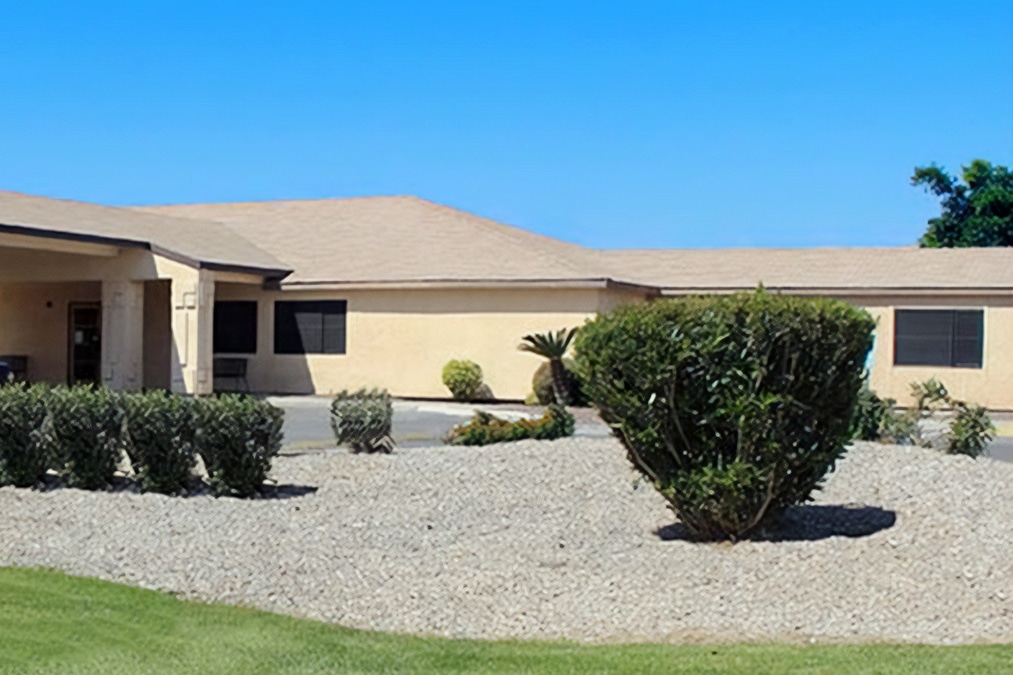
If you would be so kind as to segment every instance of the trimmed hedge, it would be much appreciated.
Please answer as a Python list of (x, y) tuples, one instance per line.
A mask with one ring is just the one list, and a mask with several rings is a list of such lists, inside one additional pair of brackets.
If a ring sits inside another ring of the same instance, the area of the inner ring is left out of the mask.
[(155, 391), (143, 394), (124, 395), (124, 403), (127, 419), (128, 437), (126, 447), (133, 468), (143, 489), (168, 494), (175, 494), (186, 490), (194, 478), (193, 473), (197, 457), (195, 436), (198, 428), (193, 399), (160, 391)]
[(270, 469), (272, 460), (281, 451), (284, 411), (268, 403), (243, 394), (221, 394), (211, 397), (195, 399), (198, 427), (195, 439), (197, 450), (204, 462), (214, 494), (247, 497), (254, 495), (262, 485)]
[(42, 481), (50, 465), (42, 430), (47, 416), (46, 401), (49, 387), (37, 385), (29, 388), (21, 386), (0, 384), (0, 485), (13, 485), (19, 487), (30, 487)]
[(548, 440), (570, 436), (574, 433), (575, 421), (572, 415), (561, 405), (551, 404), (543, 416), (535, 420), (525, 419), (514, 422), (499, 418), (489, 413), (480, 411), (466, 424), (456, 426), (449, 431), (445, 438), (446, 443), (453, 445), (485, 445), (495, 443), (515, 441), (527, 439)]
[(337, 394), (331, 404), (330, 416), (332, 429), (339, 445), (348, 445), (355, 453), (392, 452), (394, 443), (391, 437), (393, 414), (391, 398), (386, 390), (370, 390), (362, 389), (351, 394), (346, 390)]
[(244, 395), (201, 399), (161, 392), (122, 394), (103, 388), (0, 385), (0, 484), (28, 487), (42, 482), (50, 470), (61, 476), (67, 485), (94, 490), (108, 488), (125, 453), (143, 490), (175, 494), (186, 490), (198, 479), (194, 472), (198, 453), (204, 460), (212, 489), (218, 494), (251, 496), (260, 488), (281, 445), (282, 410)]
[(685, 526), (700, 539), (739, 539), (773, 522), (788, 507), (808, 500), (846, 449), (875, 321), (864, 311), (836, 300), (775, 295), (763, 291), (722, 297), (692, 297), (625, 306), (588, 322), (576, 338), (577, 366), (587, 378), (590, 398), (626, 448), (631, 462), (666, 497)]
[(46, 395), (48, 416), (43, 428), (43, 435), (54, 467), (72, 487), (94, 490), (108, 487), (123, 456), (125, 436), (125, 416), (121, 394), (105, 388), (59, 386), (53, 389)]

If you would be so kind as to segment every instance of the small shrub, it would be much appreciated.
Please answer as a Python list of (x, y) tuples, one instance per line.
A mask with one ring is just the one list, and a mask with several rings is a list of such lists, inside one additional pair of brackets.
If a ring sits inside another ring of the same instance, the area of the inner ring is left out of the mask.
[(197, 421), (192, 398), (156, 391), (143, 394), (124, 395), (124, 407), (126, 412), (128, 433), (126, 447), (132, 465), (143, 489), (168, 494), (178, 493), (186, 489), (191, 481), (197, 455), (195, 438), (197, 430)]
[(553, 387), (553, 395), (555, 400), (564, 405), (575, 405), (575, 399), (574, 384), (564, 365), (563, 360), (579, 329), (575, 327), (570, 329), (565, 328), (551, 332), (524, 335), (518, 349), (547, 359), (550, 365)]
[(947, 450), (948, 454), (960, 454), (974, 457), (983, 456), (996, 431), (985, 407), (974, 404), (969, 404), (957, 401), (955, 405), (956, 415), (950, 426)]
[(880, 439), (885, 425), (895, 403), (894, 399), (881, 399), (871, 390), (866, 382), (859, 392), (852, 425), (852, 439), (868, 441), (875, 441)]
[[(911, 394), (914, 405), (902, 413), (894, 411), (892, 398), (880, 403), (890, 403), (887, 408), (877, 408), (877, 404), (868, 402), (872, 399), (880, 401), (868, 388), (860, 395), (859, 411), (856, 415), (856, 433), (860, 431), (866, 435), (855, 435), (863, 440), (875, 440), (890, 443), (940, 449), (950, 454), (962, 454), (974, 457), (984, 454), (995, 433), (995, 429), (985, 407), (954, 399), (940, 381), (933, 378), (927, 381), (911, 383)], [(878, 417), (879, 422), (872, 434), (872, 417)], [(877, 412), (868, 412), (862, 409), (868, 408)], [(947, 423), (946, 417), (952, 417)]]
[(124, 412), (121, 395), (103, 387), (74, 386), (53, 388), (46, 397), (48, 414), (42, 428), (42, 435), (54, 466), (66, 479), (70, 486), (94, 490), (109, 486), (124, 452)]
[(391, 436), (393, 413), (391, 398), (386, 390), (367, 390), (363, 389), (353, 393), (342, 391), (332, 400), (330, 417), (333, 429), (338, 445), (348, 445), (355, 453), (392, 452), (394, 444)]
[(686, 527), (700, 539), (739, 539), (773, 522), (787, 507), (809, 500), (850, 441), (854, 410), (863, 380), (863, 365), (872, 343), (873, 319), (864, 311), (837, 300), (773, 295), (761, 290), (755, 293), (665, 300), (626, 306), (588, 322), (577, 335), (577, 368), (587, 375), (591, 399), (626, 447), (631, 462), (666, 497)]
[(446, 443), (453, 445), (483, 445), (527, 439), (550, 440), (570, 436), (574, 433), (575, 421), (572, 415), (561, 405), (551, 404), (543, 416), (535, 420), (525, 419), (514, 422), (497, 417), (489, 413), (480, 411), (466, 424), (457, 426), (450, 430), (445, 438)]
[(29, 487), (43, 480), (48, 467), (48, 459), (42, 430), (47, 414), (46, 403), (49, 387), (38, 385), (29, 388), (0, 383), (0, 485), (13, 485), (19, 487)]
[(266, 402), (241, 394), (222, 394), (217, 396), (195, 400), (194, 405), (198, 421), (198, 428), (195, 437), (196, 447), (207, 469), (210, 485), (215, 494), (248, 497), (254, 495), (262, 485), (271, 467), (271, 462), (281, 449), (284, 412)]
[(482, 390), (483, 380), (482, 368), (475, 362), (468, 360), (451, 360), (445, 366), (442, 373), (442, 381), (451, 392), (454, 399), (461, 401), (472, 401), (478, 399)]
[[(548, 405), (556, 402), (554, 379), (551, 362), (545, 360), (536, 370), (532, 379), (532, 387), (535, 400), (542, 405)], [(575, 362), (571, 359), (566, 358), (562, 360), (565, 373), (573, 399), (572, 405), (579, 406), (588, 406), (585, 382), (577, 370)]]
[(910, 384), (912, 398), (915, 404), (914, 409), (923, 417), (928, 417), (949, 405), (952, 401), (947, 390), (943, 384), (934, 377), (923, 383), (914, 382)]

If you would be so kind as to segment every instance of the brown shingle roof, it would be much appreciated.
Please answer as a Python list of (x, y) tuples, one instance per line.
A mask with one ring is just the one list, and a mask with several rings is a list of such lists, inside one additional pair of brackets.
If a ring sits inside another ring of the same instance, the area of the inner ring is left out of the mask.
[(675, 290), (723, 291), (754, 288), (761, 283), (771, 289), (866, 291), (870, 290), (939, 289), (1013, 290), (1013, 248), (971, 249), (925, 249), (913, 247), (879, 248), (618, 250), (598, 252), (603, 273), (634, 282)]
[(142, 207), (149, 212), (226, 223), (258, 246), (278, 256), (294, 273), (284, 281), (286, 285), (304, 284), (466, 281), (570, 281), (603, 279), (590, 250), (414, 197), (366, 197), (360, 198)]
[(81, 240), (104, 241), (129, 246), (142, 246), (166, 256), (194, 264), (234, 269), (246, 269), (276, 277), (284, 276), (287, 270), (279, 260), (222, 225), (93, 204), (35, 196), (0, 190), (0, 229), (12, 232)]
[(921, 249), (914, 247), (881, 248), (594, 250), (546, 237), (414, 197), (366, 197), (362, 198), (143, 207), (145, 211), (226, 223), (295, 270), (285, 284), (368, 283), (455, 281), (612, 280), (675, 292), (724, 291), (755, 288), (760, 282), (771, 289), (841, 292), (884, 292), (910, 290), (1013, 290), (1013, 249)]

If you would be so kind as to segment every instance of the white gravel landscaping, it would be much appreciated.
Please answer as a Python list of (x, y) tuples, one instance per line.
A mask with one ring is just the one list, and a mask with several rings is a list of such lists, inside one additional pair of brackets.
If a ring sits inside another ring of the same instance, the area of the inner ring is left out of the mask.
[(564, 638), (601, 641), (804, 640), (830, 641), (1013, 642), (1013, 464), (948, 456), (924, 449), (858, 444), (839, 466), (815, 505), (796, 510), (778, 540), (732, 544), (701, 544), (684, 541), (665, 502), (631, 472), (621, 447), (612, 439), (568, 439), (473, 448), (444, 447), (402, 450), (391, 456), (361, 456), (342, 452), (278, 458), (274, 474), (280, 483), (319, 488), (301, 496), (248, 501), (207, 497), (173, 498), (150, 494), (0, 489), (0, 564), (58, 567), (68, 572), (383, 631), (488, 638)]

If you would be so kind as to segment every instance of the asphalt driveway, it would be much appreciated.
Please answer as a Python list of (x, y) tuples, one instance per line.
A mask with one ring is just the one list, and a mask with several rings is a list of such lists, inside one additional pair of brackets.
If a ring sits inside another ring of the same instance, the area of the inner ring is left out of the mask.
[[(401, 447), (441, 445), (443, 437), (450, 428), (469, 419), (476, 409), (482, 409), (507, 418), (533, 414), (516, 405), (486, 404), (481, 405), (434, 401), (394, 400), (393, 438)], [(331, 448), (335, 445), (329, 422), (329, 398), (310, 396), (280, 396), (268, 398), (271, 403), (285, 409), (285, 453), (292, 454), (314, 449)], [(586, 437), (603, 437), (609, 435), (609, 429), (592, 415), (579, 415), (575, 435)], [(988, 456), (1007, 462), (1013, 462), (1013, 435), (997, 437), (989, 447)]]
[[(400, 447), (419, 447), (441, 445), (444, 435), (454, 426), (471, 418), (476, 410), (481, 409), (509, 419), (540, 414), (540, 409), (530, 408), (514, 404), (466, 404), (454, 402), (395, 400), (392, 436)], [(329, 420), (330, 398), (310, 396), (278, 396), (267, 399), (273, 404), (285, 410), (284, 437), (284, 453), (291, 454), (310, 450), (334, 447), (335, 443)], [(575, 435), (579, 437), (608, 437), (609, 429), (594, 415), (577, 412)]]

